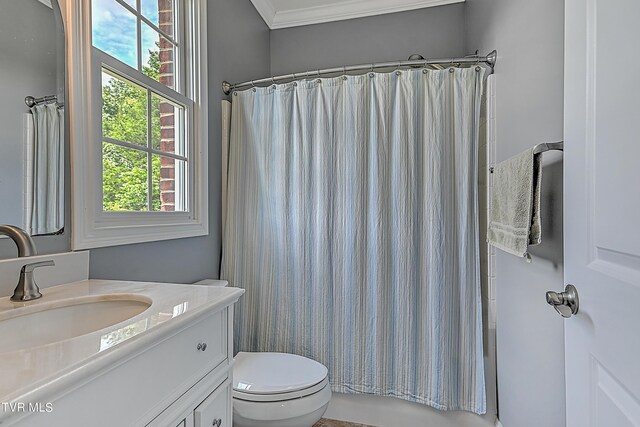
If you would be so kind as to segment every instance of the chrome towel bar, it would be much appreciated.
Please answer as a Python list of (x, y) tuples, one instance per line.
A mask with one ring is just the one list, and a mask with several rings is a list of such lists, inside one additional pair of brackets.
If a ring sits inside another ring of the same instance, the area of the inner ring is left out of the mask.
[(560, 142), (546, 142), (538, 144), (534, 147), (534, 154), (537, 154), (552, 150), (564, 151), (563, 150), (563, 141), (558, 141)]
[[(549, 151), (554, 150), (559, 151), (563, 151), (563, 141), (556, 142), (546, 142), (538, 144), (534, 147), (533, 152), (535, 154), (540, 154)], [(489, 168), (490, 173), (494, 173), (494, 168), (493, 166)]]

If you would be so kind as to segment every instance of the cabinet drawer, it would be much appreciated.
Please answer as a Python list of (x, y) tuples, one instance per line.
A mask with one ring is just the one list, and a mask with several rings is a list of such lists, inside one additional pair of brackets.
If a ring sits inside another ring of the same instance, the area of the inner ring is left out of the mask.
[[(164, 362), (161, 366), (171, 366), (170, 373), (163, 369), (156, 373), (161, 376), (167, 375), (171, 377), (171, 382), (165, 382), (167, 391), (175, 387), (180, 388), (184, 392), (227, 358), (227, 322), (226, 309), (206, 317), (201, 321), (188, 328), (170, 339), (169, 351), (164, 354)], [(166, 364), (171, 361), (170, 365)]]
[[(145, 401), (152, 399), (146, 407), (150, 409), (145, 417), (159, 414), (227, 358), (227, 309), (208, 316), (185, 329), (141, 356), (148, 360), (144, 370), (148, 371)], [(140, 378), (139, 374), (131, 376)]]
[[(119, 390), (120, 403), (116, 406), (120, 409), (113, 412), (110, 407), (107, 415), (104, 419), (114, 418), (110, 422), (103, 425), (133, 425), (146, 424), (154, 417), (162, 412), (201, 379), (227, 358), (227, 309), (208, 315), (126, 363), (120, 368), (100, 378), (113, 383), (112, 390)], [(129, 385), (134, 377), (137, 386)], [(126, 418), (119, 416), (128, 413)], [(93, 382), (98, 385), (99, 381)]]
[(228, 379), (222, 384), (203, 401), (194, 411), (194, 418), (195, 420), (194, 427), (232, 427), (231, 412), (231, 397), (232, 393), (231, 386), (231, 380)]

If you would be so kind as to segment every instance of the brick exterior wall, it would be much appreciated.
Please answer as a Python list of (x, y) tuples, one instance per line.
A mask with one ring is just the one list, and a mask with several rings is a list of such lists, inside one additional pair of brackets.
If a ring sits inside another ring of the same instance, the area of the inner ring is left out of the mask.
[[(175, 160), (168, 157), (161, 157), (160, 174), (160, 189), (161, 211), (175, 211)], [(173, 104), (160, 102), (160, 125), (161, 131), (160, 150), (175, 153), (175, 117)], [(174, 59), (174, 52), (173, 45), (161, 35), (159, 46), (159, 55), (160, 69), (159, 82), (174, 89), (175, 82)], [(174, 21), (174, 15), (173, 0), (158, 0), (159, 22), (159, 29), (170, 35), (173, 35)]]

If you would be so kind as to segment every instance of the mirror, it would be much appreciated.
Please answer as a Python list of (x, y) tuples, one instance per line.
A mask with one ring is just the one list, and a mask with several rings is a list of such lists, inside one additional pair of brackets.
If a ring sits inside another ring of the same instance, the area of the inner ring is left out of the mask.
[[(20, 226), (32, 235), (59, 234), (64, 226), (64, 155), (65, 141), (64, 132), (65, 114), (63, 105), (65, 92), (65, 45), (63, 21), (57, 0), (0, 0), (0, 222)], [(25, 97), (32, 97), (30, 105), (25, 101)]]

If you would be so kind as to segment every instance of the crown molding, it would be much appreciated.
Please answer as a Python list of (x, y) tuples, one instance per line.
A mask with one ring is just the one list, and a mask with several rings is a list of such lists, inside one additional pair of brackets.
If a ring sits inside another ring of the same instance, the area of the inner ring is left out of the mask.
[(271, 0), (251, 0), (255, 8), (261, 16), (266, 24), (268, 25), (270, 29), (274, 29), (272, 27), (276, 14), (276, 11), (273, 6)]
[(277, 29), (322, 23), (392, 13), (463, 2), (466, 0), (351, 0), (305, 8), (281, 10), (276, 10), (270, 0), (251, 0), (257, 10), (271, 30)]

